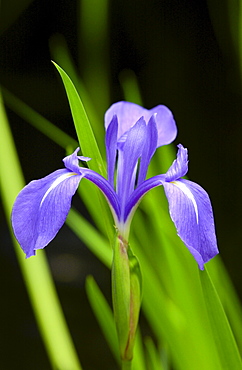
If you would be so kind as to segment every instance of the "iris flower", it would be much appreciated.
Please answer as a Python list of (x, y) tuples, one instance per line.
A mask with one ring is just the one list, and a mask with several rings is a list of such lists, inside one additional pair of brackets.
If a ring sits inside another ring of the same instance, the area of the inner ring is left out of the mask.
[(176, 124), (171, 112), (167, 107), (160, 105), (150, 110), (128, 102), (119, 102), (112, 105), (105, 114), (106, 144), (107, 172), (107, 179), (94, 171), (85, 167), (79, 166), (79, 161), (89, 161), (88, 157), (78, 156), (79, 147), (70, 155), (62, 159), (66, 168), (60, 169), (41, 179), (32, 181), (19, 193), (14, 204), (12, 212), (12, 225), (16, 237), (27, 258), (34, 255), (38, 249), (44, 248), (55, 236), (64, 223), (70, 209), (72, 197), (75, 193), (82, 178), (85, 178), (97, 185), (106, 198), (111, 210), (117, 228), (121, 237), (128, 241), (130, 225), (134, 213), (143, 196), (150, 190), (158, 186), (163, 186), (169, 205), (170, 216), (176, 227), (178, 234), (197, 262), (200, 269), (204, 269), (204, 264), (218, 253), (216, 241), (212, 208), (208, 195), (205, 190), (195, 183), (182, 178), (188, 172), (188, 157), (187, 150), (180, 144), (178, 148), (177, 158), (168, 170), (166, 174), (162, 174), (146, 179), (149, 163), (157, 148), (170, 143), (175, 139), (177, 132)]

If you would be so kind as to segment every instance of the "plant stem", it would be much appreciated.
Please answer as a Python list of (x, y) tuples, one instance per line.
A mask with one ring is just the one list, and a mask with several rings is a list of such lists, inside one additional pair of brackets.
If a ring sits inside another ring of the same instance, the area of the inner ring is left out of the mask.
[(132, 368), (132, 361), (122, 361), (122, 370), (131, 370)]

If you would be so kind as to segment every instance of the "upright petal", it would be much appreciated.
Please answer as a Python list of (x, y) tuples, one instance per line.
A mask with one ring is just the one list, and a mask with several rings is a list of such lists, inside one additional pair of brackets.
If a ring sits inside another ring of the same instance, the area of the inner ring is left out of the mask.
[(148, 111), (149, 117), (155, 114), (158, 133), (158, 137), (157, 146), (158, 147), (169, 144), (170, 143), (174, 141), (177, 135), (177, 130), (176, 123), (175, 121), (172, 113), (166, 106), (162, 105), (158, 105)]
[(164, 182), (164, 188), (169, 204), (169, 209), (171, 217), (176, 227), (178, 234), (194, 257), (198, 264), (200, 269), (204, 270), (204, 264), (212, 258), (218, 253), (215, 231), (213, 213), (210, 200), (205, 190), (197, 184), (187, 180), (181, 179), (170, 182)]
[(150, 119), (147, 126), (147, 131), (146, 140), (141, 157), (139, 172), (138, 181), (137, 185), (138, 185), (145, 180), (148, 168), (150, 161), (156, 150), (157, 146), (158, 135), (156, 123), (154, 114)]
[(76, 191), (82, 176), (66, 169), (62, 169), (56, 171), (49, 175), (39, 180), (34, 180), (24, 187), (17, 197), (12, 210), (12, 223), (14, 232), (17, 239), (27, 258), (31, 256), (35, 255), (37, 249), (43, 249), (55, 236), (64, 223), (70, 209), (72, 197)]
[(120, 151), (119, 149), (118, 167), (117, 188), (119, 197), (124, 209), (124, 205), (130, 194), (134, 190), (134, 186), (136, 173), (137, 164), (138, 160), (142, 153), (146, 138), (147, 128), (145, 122), (142, 117), (129, 131), (125, 142)]
[(147, 110), (144, 108), (136, 104), (128, 102), (122, 101), (120, 102), (115, 103), (106, 111), (105, 116), (105, 128), (107, 129), (111, 122), (114, 115), (116, 115), (118, 119), (118, 139), (136, 123), (140, 118), (146, 114)]
[(117, 137), (118, 125), (117, 116), (114, 116), (110, 124), (107, 129), (106, 134), (105, 142), (106, 146), (107, 167), (108, 176), (108, 180), (113, 187), (114, 185), (114, 175), (116, 159), (117, 151)]
[(163, 105), (159, 105), (155, 107), (150, 110), (148, 110), (136, 104), (128, 102), (122, 101), (112, 105), (107, 111), (105, 115), (105, 124), (106, 130), (109, 125), (114, 115), (117, 115), (118, 120), (119, 124), (118, 133), (118, 139), (127, 131), (143, 116), (146, 123), (147, 123), (152, 115), (156, 114), (156, 121), (158, 133), (158, 138), (157, 147), (171, 143), (175, 138), (177, 134), (177, 129), (175, 121), (171, 112), (167, 107)]

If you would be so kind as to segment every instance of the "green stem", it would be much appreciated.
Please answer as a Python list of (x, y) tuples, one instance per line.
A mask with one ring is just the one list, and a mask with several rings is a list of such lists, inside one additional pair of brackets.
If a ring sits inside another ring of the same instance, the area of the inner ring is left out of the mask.
[(132, 361), (122, 361), (122, 368), (120, 369), (125, 370), (131, 370), (132, 368)]

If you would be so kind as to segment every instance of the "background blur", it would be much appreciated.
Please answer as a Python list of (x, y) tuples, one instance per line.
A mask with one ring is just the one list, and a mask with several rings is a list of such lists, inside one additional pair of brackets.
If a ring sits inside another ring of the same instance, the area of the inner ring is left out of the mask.
[[(213, 205), (219, 246), (222, 258), (238, 291), (242, 296), (241, 281), (241, 204), (242, 128), (241, 83), (237, 40), (238, 26), (238, 8), (229, 8), (225, 0), (133, 0), (110, 0), (107, 48), (103, 56), (109, 71), (111, 103), (123, 99), (123, 95), (119, 80), (120, 73), (127, 68), (133, 70), (138, 78), (145, 107), (150, 108), (159, 104), (166, 104), (173, 112), (180, 132), (175, 143), (181, 143), (189, 149), (189, 178), (200, 184), (208, 191)], [(91, 52), (87, 50), (80, 27), (81, 11), (81, 1), (69, 0), (32, 1), (28, 0), (2, 0), (0, 14), (0, 84), (73, 137), (75, 133), (67, 100), (62, 83), (52, 63), (51, 47), (60, 34), (64, 37), (81, 76), (88, 72), (88, 67), (93, 61)], [(104, 369), (115, 369), (115, 364), (88, 305), (84, 287), (86, 274), (92, 274), (106, 294), (110, 298), (110, 274), (65, 225), (62, 230), (46, 250), (64, 311), (84, 368), (89, 369), (97, 368), (101, 358)], [(48, 369), (49, 363), (40, 337), (35, 322), (15, 256), (5, 218), (1, 206), (0, 221), (1, 247), (0, 251), (1, 295), (0, 315), (1, 321), (1, 365), (6, 369)], [(57, 169), (62, 167), (63, 150), (16, 115), (11, 110), (7, 109), (9, 119), (26, 181), (42, 177)], [(81, 209), (82, 205), (75, 198), (75, 206)], [(101, 118), (105, 111), (100, 109), (96, 112)], [(102, 91), (102, 86), (97, 86), (97, 91)]]

